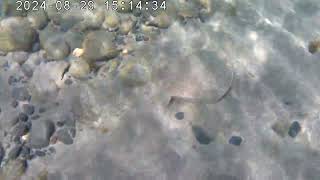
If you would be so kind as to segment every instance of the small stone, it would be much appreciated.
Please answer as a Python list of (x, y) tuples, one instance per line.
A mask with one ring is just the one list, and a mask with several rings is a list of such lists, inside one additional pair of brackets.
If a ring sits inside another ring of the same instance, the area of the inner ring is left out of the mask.
[(42, 120), (40, 121), (32, 121), (32, 124), (30, 132), (30, 146), (33, 148), (41, 148), (45, 147), (49, 145), (50, 138), (54, 132), (55, 130), (54, 124), (51, 121), (47, 120)]
[(34, 113), (35, 109), (33, 105), (29, 104), (24, 104), (22, 107), (24, 113), (26, 113), (28, 115), (32, 115)]
[(56, 153), (56, 149), (53, 147), (49, 147), (49, 149), (48, 149), (51, 154), (55, 154)]
[(42, 107), (40, 107), (38, 112), (40, 113), (44, 113), (46, 110), (46, 108)]
[(0, 143), (0, 166), (2, 162), (5, 155), (5, 149), (3, 147), (2, 143)]
[(32, 120), (36, 120), (40, 118), (40, 115), (37, 114), (31, 117)]
[(28, 91), (25, 87), (16, 87), (15, 89), (14, 87), (11, 94), (13, 98), (19, 101), (28, 101), (32, 98), (31, 97)]
[(316, 41), (311, 41), (309, 44), (308, 49), (311, 54), (314, 54), (320, 50), (320, 40), (314, 40)]
[(25, 122), (28, 121), (28, 115), (24, 113), (19, 113), (18, 117), (19, 121)]
[(30, 128), (28, 124), (23, 122), (19, 122), (13, 129), (11, 133), (13, 136), (14, 137), (20, 137), (28, 133)]
[(64, 128), (59, 130), (58, 130), (56, 134), (59, 141), (67, 145), (73, 144), (73, 140), (72, 136), (71, 132), (72, 133), (69, 128)]
[(15, 77), (11, 75), (12, 76), (9, 76), (8, 80), (8, 84), (11, 85), (12, 85), (18, 82), (17, 78), (15, 78)]
[(140, 42), (138, 41), (144, 41), (144, 35), (140, 34), (137, 34), (136, 37), (136, 41)]
[(12, 160), (17, 158), (19, 156), (22, 149), (22, 146), (21, 145), (17, 145), (15, 146), (10, 150), (8, 154), (8, 158)]
[(61, 60), (68, 56), (70, 52), (70, 49), (68, 45), (64, 39), (63, 37), (57, 36), (55, 37), (49, 38), (46, 42), (44, 46), (44, 48), (49, 58), (56, 60)]
[(289, 129), (288, 133), (290, 137), (294, 138), (298, 135), (301, 130), (301, 126), (300, 126), (299, 122), (296, 121), (292, 123)]
[(143, 65), (139, 64), (131, 63), (127, 63), (122, 65), (121, 64), (118, 75), (120, 79), (123, 83), (124, 84), (128, 86), (140, 86), (144, 85), (151, 79), (151, 75), (147, 67)]
[(178, 112), (175, 114), (175, 118), (178, 120), (180, 120), (184, 119), (184, 112)]
[(236, 146), (240, 146), (242, 142), (242, 138), (239, 136), (232, 136), (229, 140), (229, 144), (235, 145)]
[(70, 79), (66, 79), (64, 82), (65, 85), (70, 85), (74, 82)]
[(274, 132), (281, 137), (285, 137), (288, 131), (290, 124), (288, 122), (284, 121), (278, 121), (271, 126), (273, 127), (271, 127)]
[(31, 27), (29, 23), (25, 18), (19, 17), (10, 17), (2, 20), (0, 26), (0, 50), (5, 52), (16, 51), (26, 51), (30, 50), (33, 42), (34, 42), (36, 35), (36, 31)]
[(21, 150), (20, 155), (21, 157), (26, 159), (30, 159), (31, 154), (31, 150), (30, 147), (26, 146), (23, 146)]
[(46, 155), (46, 153), (42, 151), (38, 150), (36, 150), (35, 153), (36, 156), (42, 157)]
[(89, 74), (91, 70), (90, 69), (90, 65), (84, 60), (74, 60), (70, 62), (72, 63), (71, 64), (68, 72), (69, 72), (71, 76), (78, 78), (84, 77)]
[(204, 144), (206, 145), (211, 144), (209, 143), (213, 140), (212, 139), (208, 134), (202, 127), (198, 126), (192, 126), (192, 130), (194, 135), (196, 139), (200, 144)]
[(64, 122), (63, 121), (59, 121), (56, 123), (58, 127), (62, 127), (64, 124)]
[(11, 102), (11, 106), (14, 108), (16, 108), (18, 105), (18, 101), (14, 100)]

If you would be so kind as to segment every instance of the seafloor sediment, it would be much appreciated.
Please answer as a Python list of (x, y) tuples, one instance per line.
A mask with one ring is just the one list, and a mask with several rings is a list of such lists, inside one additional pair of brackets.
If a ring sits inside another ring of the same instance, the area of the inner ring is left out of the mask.
[[(318, 180), (320, 176), (320, 144), (318, 140), (320, 135), (319, 93), (320, 43), (320, 6), (317, 0), (286, 0), (282, 1), (246, 0), (158, 0), (158, 10), (136, 7), (130, 11), (129, 1), (118, 0), (118, 10), (107, 9), (105, 1), (95, 0), (95, 9), (85, 9), (75, 6), (57, 11), (56, 0), (45, 1), (48, 8), (35, 10), (17, 10), (17, 1), (1, 0), (0, 40), (0, 179), (83, 180), (274, 180)], [(159, 6), (166, 1), (166, 9)], [(69, 0), (73, 5), (79, 1)], [(140, 1), (144, 3), (153, 1)]]

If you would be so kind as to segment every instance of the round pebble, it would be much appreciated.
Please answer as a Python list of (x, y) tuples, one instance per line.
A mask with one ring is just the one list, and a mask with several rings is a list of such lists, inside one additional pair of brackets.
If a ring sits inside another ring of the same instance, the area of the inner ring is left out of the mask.
[(21, 150), (20, 155), (21, 157), (26, 159), (30, 159), (31, 154), (31, 150), (30, 147), (26, 146), (23, 146)]
[(70, 85), (74, 82), (70, 79), (68, 79), (64, 81), (64, 84), (66, 85)]
[(33, 105), (29, 104), (24, 104), (22, 107), (24, 113), (29, 114), (27, 115), (32, 115), (34, 113), (35, 109)]
[(25, 122), (28, 121), (28, 115), (24, 113), (19, 113), (18, 117), (19, 121)]
[(46, 155), (45, 152), (44, 152), (40, 150), (36, 150), (35, 153), (36, 156), (42, 157)]
[(298, 135), (301, 130), (301, 126), (300, 126), (299, 122), (295, 121), (296, 122), (293, 122), (290, 126), (288, 133), (290, 137), (294, 138)]
[(184, 119), (184, 112), (178, 112), (175, 114), (175, 118), (178, 120), (180, 120)]
[(242, 138), (239, 136), (232, 136), (229, 140), (229, 144), (235, 145), (236, 146), (240, 146), (242, 142)]
[(8, 80), (8, 84), (10, 85), (14, 85), (13, 84), (18, 82), (18, 79), (11, 75), (12, 76), (9, 76)]
[(59, 130), (58, 130), (56, 135), (57, 135), (58, 140), (63, 143), (67, 145), (73, 144), (73, 139), (71, 133), (68, 128), (64, 128)]

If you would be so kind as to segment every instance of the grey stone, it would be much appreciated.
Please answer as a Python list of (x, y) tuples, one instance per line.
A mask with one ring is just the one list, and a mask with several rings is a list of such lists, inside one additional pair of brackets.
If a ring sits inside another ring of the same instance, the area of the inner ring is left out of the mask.
[(184, 118), (184, 112), (178, 112), (175, 114), (175, 118), (179, 120), (185, 119)]
[(19, 121), (25, 122), (28, 121), (28, 115), (24, 113), (19, 113), (18, 117)]
[(5, 149), (3, 147), (2, 143), (0, 143), (0, 166), (5, 155)]
[(242, 138), (239, 136), (232, 136), (229, 140), (229, 144), (237, 146), (240, 146), (242, 142)]
[(7, 52), (14, 51), (26, 51), (30, 50), (35, 39), (36, 33), (36, 31), (31, 27), (29, 23), (25, 18), (17, 17), (11, 17), (5, 19), (1, 21), (0, 28), (0, 50), (3, 51)]
[(64, 128), (59, 130), (58, 130), (56, 134), (58, 140), (62, 142), (63, 143), (68, 145), (73, 144), (72, 131), (71, 132), (70, 128)]
[(296, 121), (292, 123), (289, 129), (288, 133), (290, 137), (294, 138), (298, 135), (301, 130), (301, 126), (300, 126), (299, 122)]
[(68, 56), (70, 52), (70, 49), (68, 45), (62, 36), (57, 36), (55, 37), (51, 37), (53, 38), (48, 39), (44, 45), (44, 48), (47, 54), (48, 58), (56, 60), (61, 60)]
[(15, 160), (10, 160), (6, 166), (4, 166), (3, 171), (2, 177), (7, 180), (17, 180), (21, 178), (21, 177), (25, 172), (27, 168), (27, 164), (26, 160), (17, 159)]
[(35, 109), (33, 105), (29, 104), (24, 104), (22, 107), (24, 113), (29, 114), (27, 115), (32, 115), (34, 113)]
[(30, 147), (26, 146), (23, 146), (21, 150), (20, 155), (22, 158), (29, 159), (31, 155), (31, 151)]
[(51, 121), (47, 120), (42, 120), (40, 121), (32, 121), (32, 126), (30, 132), (30, 146), (33, 148), (41, 148), (45, 147), (49, 145), (50, 138), (54, 132), (55, 130), (54, 124)]

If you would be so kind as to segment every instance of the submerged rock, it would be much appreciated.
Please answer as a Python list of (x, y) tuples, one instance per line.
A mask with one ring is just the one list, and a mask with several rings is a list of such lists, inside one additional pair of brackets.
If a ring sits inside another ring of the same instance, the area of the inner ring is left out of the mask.
[(36, 31), (31, 27), (29, 22), (24, 18), (20, 17), (11, 17), (5, 19), (1, 21), (0, 26), (0, 50), (5, 52), (14, 51), (29, 51), (32, 47), (32, 43), (34, 42), (36, 35)]
[(42, 148), (48, 146), (50, 141), (50, 137), (51, 137), (55, 130), (54, 124), (51, 121), (47, 120), (39, 120), (37, 121), (32, 121), (32, 124), (30, 132), (30, 146), (33, 148)]
[(64, 39), (63, 36), (54, 36), (56, 37), (49, 38), (44, 45), (44, 48), (46, 52), (49, 59), (60, 60), (64, 59), (65, 58), (69, 55), (70, 51), (70, 49), (68, 45)]
[(89, 74), (90, 72), (90, 66), (85, 60), (77, 59), (79, 60), (75, 60), (71, 61), (70, 67), (68, 72), (70, 72), (68, 73), (74, 77), (80, 78), (85, 76)]
[(314, 40), (316, 41), (311, 41), (309, 44), (308, 49), (310, 53), (314, 54), (320, 51), (320, 40)]
[(290, 137), (294, 138), (298, 135), (301, 130), (301, 127), (299, 122), (296, 121), (292, 123), (289, 129), (288, 133)]
[(140, 86), (146, 84), (151, 78), (151, 74), (146, 66), (140, 64), (132, 63), (126, 63), (122, 65), (121, 65), (119, 69), (119, 73), (118, 75), (120, 79), (123, 83), (124, 85), (133, 86)]
[(93, 60), (100, 60), (113, 58), (117, 56), (120, 52), (115, 45), (113, 41), (114, 37), (112, 33), (103, 31), (92, 31), (86, 36), (82, 45), (84, 50), (83, 57), (84, 59)]

